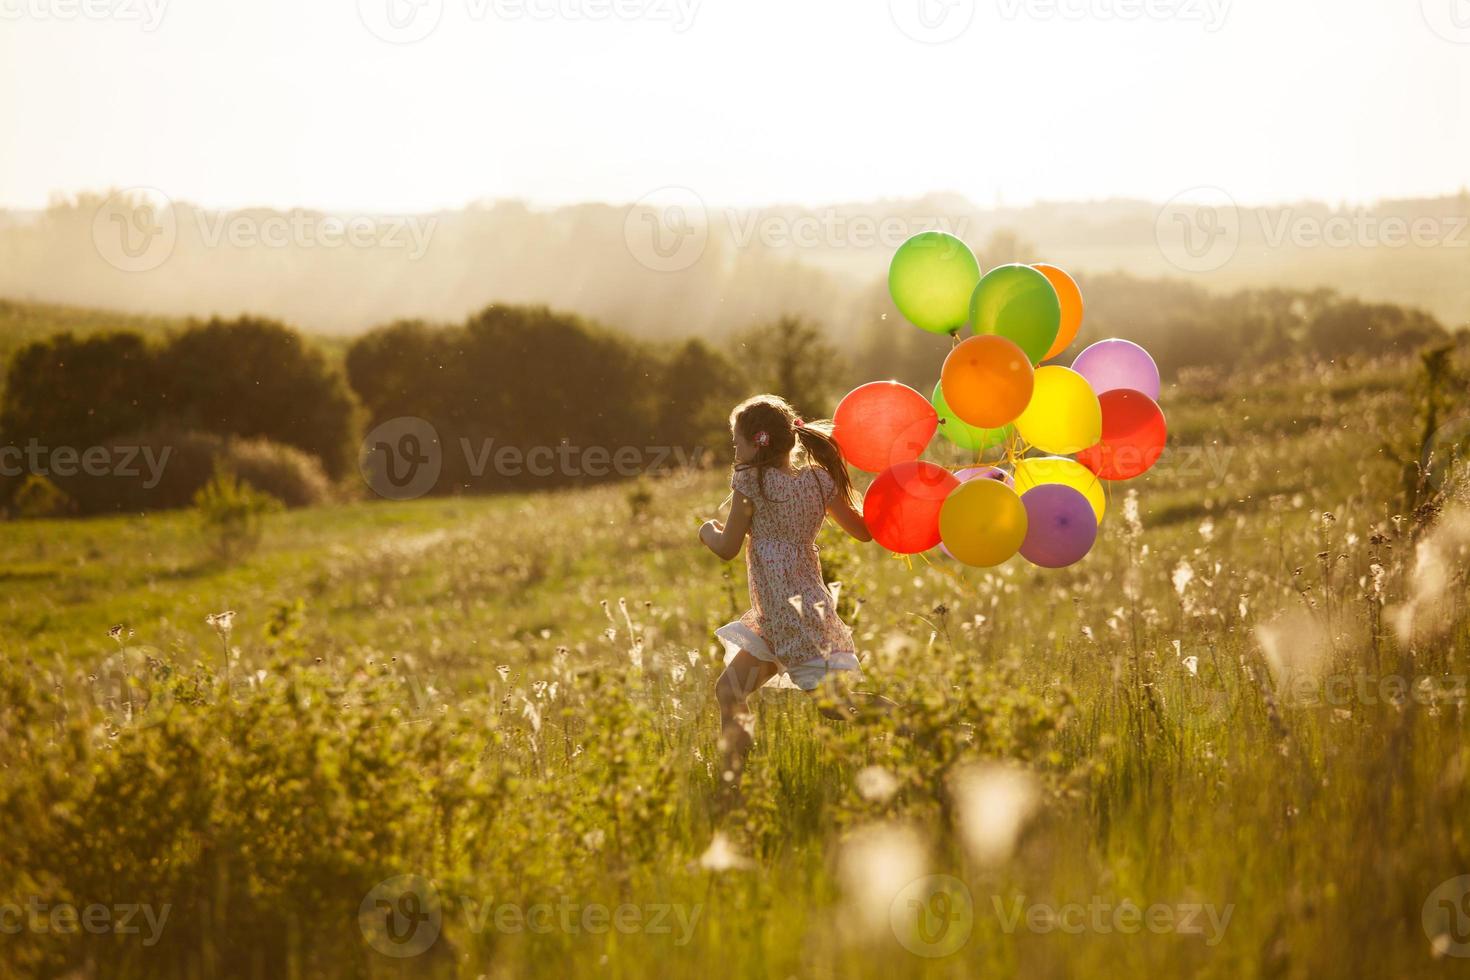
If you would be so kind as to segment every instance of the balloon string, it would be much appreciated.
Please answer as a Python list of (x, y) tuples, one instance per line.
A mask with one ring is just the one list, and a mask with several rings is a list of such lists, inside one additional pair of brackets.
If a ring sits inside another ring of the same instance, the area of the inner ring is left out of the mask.
[(980, 597), (978, 590), (970, 583), (968, 579), (953, 570), (930, 559), (927, 552), (920, 553), (919, 557), (932, 569), (936, 570), (953, 580), (958, 586), (961, 593), (978, 601)]

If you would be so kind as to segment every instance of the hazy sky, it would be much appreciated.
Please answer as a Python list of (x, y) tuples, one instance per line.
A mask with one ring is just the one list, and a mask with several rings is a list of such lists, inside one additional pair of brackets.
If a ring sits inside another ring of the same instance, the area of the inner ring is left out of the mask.
[(1336, 202), (1455, 191), (1470, 180), (1470, 0), (685, 0), (0, 0), (0, 206), (41, 207), (52, 193), (142, 185), (211, 206), (302, 205), (339, 209), (418, 210), (512, 195), (543, 203), (634, 200), (664, 185), (689, 186), (712, 204), (822, 203), (953, 189), (983, 204), (1127, 196), (1164, 200), (1197, 185), (1219, 185), (1243, 204), (1314, 197)]

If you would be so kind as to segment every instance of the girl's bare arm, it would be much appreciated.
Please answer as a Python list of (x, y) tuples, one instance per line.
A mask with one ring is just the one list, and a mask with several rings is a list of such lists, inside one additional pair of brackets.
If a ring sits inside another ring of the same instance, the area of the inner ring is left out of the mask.
[(700, 541), (722, 560), (732, 560), (739, 555), (745, 537), (749, 529), (754, 505), (742, 494), (733, 491), (727, 501), (729, 508), (725, 521), (709, 521), (702, 526), (699, 533)]
[(827, 509), (827, 513), (841, 528), (858, 541), (867, 542), (872, 540), (872, 536), (865, 523), (863, 515), (855, 509), (847, 498), (841, 495), (835, 495)]

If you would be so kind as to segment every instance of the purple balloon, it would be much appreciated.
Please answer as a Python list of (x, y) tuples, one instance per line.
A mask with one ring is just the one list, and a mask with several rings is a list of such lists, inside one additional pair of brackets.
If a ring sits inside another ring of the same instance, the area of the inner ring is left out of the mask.
[(996, 480), (1004, 483), (1013, 489), (1015, 488), (1014, 479), (1011, 474), (995, 466), (983, 465), (957, 470), (954, 475), (962, 483), (978, 478)]
[(1160, 374), (1154, 361), (1145, 349), (1130, 341), (1115, 338), (1096, 342), (1082, 351), (1072, 363), (1072, 369), (1083, 376), (1097, 394), (1116, 389), (1133, 389), (1141, 392), (1158, 402), (1160, 395)]
[(1074, 488), (1059, 484), (1041, 484), (1027, 491), (1021, 498), (1028, 520), (1027, 532), (1020, 549), (1020, 554), (1034, 565), (1047, 568), (1063, 568), (1081, 560), (1092, 548), (1098, 532), (1098, 522), (1091, 505), (1085, 496)]

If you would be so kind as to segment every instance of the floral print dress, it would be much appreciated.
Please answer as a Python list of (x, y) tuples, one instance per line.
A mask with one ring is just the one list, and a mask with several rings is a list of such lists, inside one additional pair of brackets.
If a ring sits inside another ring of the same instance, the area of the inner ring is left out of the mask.
[(732, 489), (751, 501), (754, 509), (746, 552), (751, 608), (737, 620), (715, 631), (726, 648), (727, 665), (742, 650), (780, 667), (775, 685), (813, 691), (832, 670), (859, 670), (850, 628), (837, 616), (836, 604), (823, 579), (816, 538), (836, 486), (830, 474), (818, 465), (789, 469), (766, 467), (762, 480), (754, 469), (738, 469), (731, 480)]

